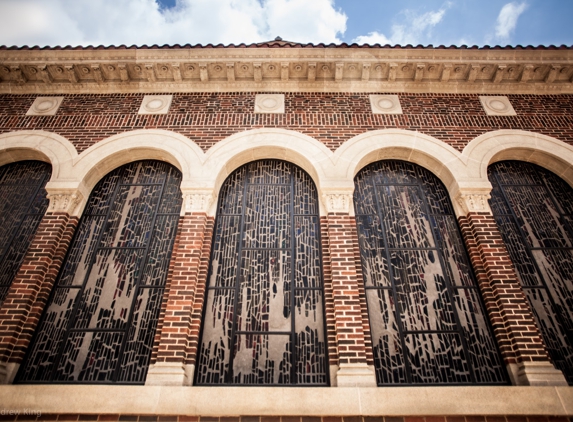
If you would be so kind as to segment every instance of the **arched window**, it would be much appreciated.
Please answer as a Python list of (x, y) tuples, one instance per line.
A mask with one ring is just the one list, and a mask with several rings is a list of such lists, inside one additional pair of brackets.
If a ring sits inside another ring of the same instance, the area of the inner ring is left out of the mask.
[(12, 282), (24, 258), (26, 252), (40, 222), (46, 211), (49, 202), (46, 197), (45, 186), (51, 175), (51, 166), (47, 163), (36, 161), (22, 161), (0, 167), (0, 305), (5, 299)]
[(169, 164), (156, 161), (141, 161), (122, 166), (105, 176), (92, 191), (46, 308), (17, 379), (20, 382), (131, 383), (143, 383), (146, 376), (172, 248), (176, 232), (182, 199), (179, 187), (181, 180), (181, 173)]
[(519, 279), (530, 304), (554, 365), (563, 372), (569, 384), (573, 386), (573, 189), (554, 174), (534, 164), (515, 161), (505, 161), (492, 164), (488, 170), (488, 175), (493, 187), (490, 203), (492, 210), (510, 256), (514, 264)]
[(209, 280), (195, 384), (292, 385), (327, 385), (327, 361), (324, 328), (324, 307), (319, 232), (319, 213), (316, 188), (309, 176), (299, 168), (287, 162), (264, 160), (248, 164), (235, 171), (225, 182), (220, 193), (209, 276)]
[(382, 161), (366, 166), (355, 178), (355, 206), (363, 271), (372, 338), (377, 379), (378, 385), (407, 384), (486, 384), (507, 383), (506, 374), (487, 319), (447, 192), (442, 183), (430, 172), (414, 164), (398, 161)]

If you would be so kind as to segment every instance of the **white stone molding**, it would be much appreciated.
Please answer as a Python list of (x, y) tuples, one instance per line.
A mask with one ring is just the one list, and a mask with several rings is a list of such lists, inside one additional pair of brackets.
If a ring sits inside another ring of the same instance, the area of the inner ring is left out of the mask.
[(353, 210), (353, 192), (347, 190), (333, 191), (329, 190), (322, 193), (323, 202), (327, 213), (342, 213), (347, 214), (354, 215)]
[[(538, 386), (569, 386), (562, 372), (554, 367), (550, 362), (522, 362), (514, 365), (518, 368), (513, 368), (508, 371), (517, 378), (513, 380), (517, 385)], [(515, 375), (515, 369), (517, 370)]]
[(472, 140), (464, 149), (462, 155), (464, 160), (467, 164), (466, 179), (481, 180), (485, 183), (488, 182), (487, 169), (490, 164), (505, 160), (515, 160), (529, 162), (539, 165), (554, 173), (573, 186), (573, 147), (560, 140), (541, 134), (519, 130), (500, 130), (484, 134)]
[(479, 96), (480, 101), (486, 114), (492, 116), (512, 116), (516, 115), (516, 113), (508, 98), (505, 96)]
[(213, 204), (214, 196), (212, 190), (203, 190), (187, 189), (183, 189), (183, 204), (181, 212), (181, 216), (187, 213), (209, 213), (210, 209)]
[(37, 97), (25, 115), (34, 116), (52, 116), (56, 114), (64, 98), (65, 97)]
[(170, 108), (172, 100), (173, 95), (145, 95), (142, 101), (138, 114), (148, 115), (153, 114), (167, 114)]
[(69, 175), (72, 168), (73, 161), (77, 158), (78, 154), (74, 146), (65, 138), (54, 133), (42, 131), (28, 130), (27, 131), (9, 132), (0, 135), (0, 166), (8, 163), (25, 160), (36, 160), (48, 162), (52, 165), (52, 169), (51, 180), (56, 180), (64, 178), (74, 178)]
[(49, 204), (48, 211), (53, 213), (60, 212), (66, 213), (71, 216), (79, 216), (78, 209), (84, 198), (83, 194), (78, 190), (64, 190), (47, 188), (48, 193), (47, 197), (49, 200)]
[[(480, 212), (491, 213), (492, 212), (488, 202), (491, 197), (489, 191), (472, 191), (460, 190), (456, 196), (454, 207), (458, 216), (462, 215), (465, 216), (472, 212)], [(457, 206), (461, 207), (458, 211)]]
[(381, 95), (369, 94), (371, 109), (373, 114), (403, 114), (401, 106), (398, 95)]
[(157, 362), (150, 365), (145, 383), (145, 386), (188, 386), (192, 385), (194, 369), (194, 365), (187, 365), (179, 363), (167, 362)]
[(146, 129), (127, 132), (116, 135), (99, 142), (82, 152), (74, 163), (74, 169), (73, 179), (81, 182), (89, 192), (100, 179), (116, 168), (128, 163), (139, 160), (154, 159), (167, 162), (178, 168), (182, 173), (182, 186), (205, 187), (199, 182), (203, 177), (203, 171), (204, 153), (197, 145), (184, 136), (173, 132), (157, 129)]
[(12, 384), (19, 369), (20, 365), (19, 363), (9, 362), (0, 362), (0, 384)]
[(356, 174), (367, 165), (377, 161), (393, 159), (408, 161), (419, 165), (429, 170), (442, 181), (451, 194), (456, 192), (467, 177), (465, 163), (460, 153), (451, 146), (439, 140), (427, 135), (412, 131), (396, 129), (383, 129), (364, 133), (353, 138), (341, 145), (334, 153), (334, 168), (336, 172), (336, 177), (352, 182)]
[(374, 368), (365, 364), (340, 364), (336, 377), (337, 381), (337, 387), (376, 387), (377, 385)]
[(254, 113), (268, 113), (285, 114), (285, 104), (284, 102), (285, 98), (284, 94), (256, 94), (255, 99), (255, 104)]

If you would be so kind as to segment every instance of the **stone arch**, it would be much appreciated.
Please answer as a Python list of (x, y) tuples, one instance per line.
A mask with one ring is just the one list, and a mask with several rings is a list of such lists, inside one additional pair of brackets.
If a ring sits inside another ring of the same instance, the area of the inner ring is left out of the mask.
[(0, 166), (13, 162), (28, 160), (36, 160), (50, 163), (52, 167), (51, 181), (66, 179), (72, 168), (74, 160), (79, 156), (74, 146), (65, 138), (54, 133), (43, 131), (30, 130), (28, 131), (8, 132), (0, 135)]
[(88, 194), (98, 181), (115, 168), (133, 161), (148, 159), (154, 159), (167, 162), (175, 166), (183, 173), (183, 184), (188, 184), (201, 173), (204, 159), (202, 150), (194, 143), (182, 135), (169, 131), (152, 129), (154, 130), (136, 130), (116, 135), (99, 142), (80, 154), (74, 165), (74, 176)]
[(330, 169), (333, 165), (333, 153), (322, 143), (306, 135), (293, 131), (283, 129), (263, 128), (237, 133), (214, 145), (205, 155), (205, 159), (201, 177), (196, 179), (196, 185), (210, 187), (217, 193), (228, 176), (234, 171), (246, 163), (261, 159), (278, 159), (290, 162), (298, 166), (307, 172), (313, 180), (319, 192), (319, 199), (322, 187), (329, 184)]
[(444, 142), (425, 134), (406, 130), (393, 129), (371, 131), (357, 136), (342, 145), (334, 154), (335, 168), (336, 174), (353, 184), (353, 178), (359, 171), (367, 165), (377, 161), (390, 159), (403, 160), (417, 164), (429, 170), (443, 182), (452, 197), (458, 191), (466, 176), (465, 162), (461, 154), (452, 147)]
[(564, 142), (546, 135), (520, 130), (500, 130), (489, 132), (474, 139), (466, 146), (462, 154), (467, 164), (467, 171), (468, 177), (477, 180), (487, 181), (487, 169), (490, 164), (505, 160), (515, 160), (528, 162), (536, 164), (549, 170), (565, 180), (569, 185), (573, 186), (573, 147)]

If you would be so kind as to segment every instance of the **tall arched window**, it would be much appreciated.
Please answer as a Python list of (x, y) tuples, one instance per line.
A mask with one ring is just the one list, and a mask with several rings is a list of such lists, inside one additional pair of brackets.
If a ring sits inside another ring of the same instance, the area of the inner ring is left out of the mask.
[(176, 232), (182, 199), (179, 187), (181, 180), (181, 173), (169, 164), (156, 161), (141, 161), (122, 166), (105, 176), (92, 191), (35, 336), (17, 378), (19, 382), (97, 383), (143, 383), (146, 376), (172, 248)]
[(487, 319), (447, 192), (442, 183), (430, 172), (416, 165), (400, 161), (382, 161), (366, 166), (355, 178), (355, 206), (363, 271), (374, 353), (377, 381), (379, 385), (406, 384), (488, 384), (507, 383), (507, 377)]
[(36, 161), (22, 161), (0, 167), (0, 304), (5, 300), (11, 284), (24, 258), (26, 252), (40, 222), (46, 211), (49, 202), (46, 197), (45, 186), (51, 175), (51, 166), (47, 163)]
[(569, 384), (573, 386), (573, 189), (556, 175), (534, 164), (515, 161), (505, 161), (491, 165), (488, 170), (488, 175), (493, 187), (490, 204), (507, 249), (516, 269), (518, 277), (527, 296), (554, 365), (563, 372)]
[(319, 234), (319, 213), (316, 188), (309, 176), (299, 168), (289, 163), (273, 160), (264, 160), (248, 164), (235, 171), (225, 182), (220, 193), (209, 276), (209, 282), (196, 375), (196, 384), (291, 385), (327, 385), (327, 361), (324, 328), (324, 308)]

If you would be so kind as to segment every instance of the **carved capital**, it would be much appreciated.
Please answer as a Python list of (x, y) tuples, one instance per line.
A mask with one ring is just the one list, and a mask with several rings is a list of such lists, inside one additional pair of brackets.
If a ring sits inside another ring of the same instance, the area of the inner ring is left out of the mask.
[(462, 211), (466, 215), (471, 212), (486, 212), (491, 213), (488, 201), (491, 197), (490, 193), (479, 192), (477, 193), (461, 193), (456, 197), (457, 202), (460, 206)]
[(207, 213), (213, 201), (213, 196), (212, 192), (193, 192), (191, 193), (184, 193), (184, 197), (182, 213), (204, 212)]
[(75, 215), (74, 213), (77, 209), (83, 198), (83, 196), (78, 190), (73, 192), (55, 192), (48, 193), (47, 197), (50, 201), (49, 208), (48, 207), (49, 212), (64, 212), (70, 215)]
[(324, 201), (327, 213), (350, 213), (351, 209), (352, 209), (351, 205), (353, 200), (353, 195), (349, 192), (331, 192), (323, 194)]

